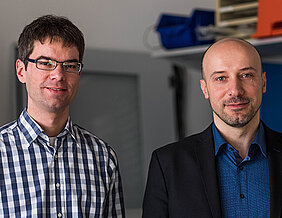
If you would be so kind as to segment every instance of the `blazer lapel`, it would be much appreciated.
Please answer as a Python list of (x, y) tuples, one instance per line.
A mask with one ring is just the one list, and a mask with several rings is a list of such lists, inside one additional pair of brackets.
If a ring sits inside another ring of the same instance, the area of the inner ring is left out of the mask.
[(268, 147), (268, 157), (270, 177), (270, 189), (271, 207), (270, 216), (273, 217), (282, 217), (281, 211), (282, 197), (281, 198), (282, 190), (281, 192), (282, 186), (282, 152), (281, 148), (282, 140), (282, 134), (273, 131), (264, 125), (266, 138), (266, 142)]
[[(213, 217), (221, 217), (221, 211), (219, 191), (217, 179), (217, 175), (215, 159), (213, 138), (211, 125), (201, 134), (199, 142), (195, 148), (195, 154), (199, 162), (200, 167), (202, 172), (202, 180), (206, 191), (207, 197), (211, 210)], [(282, 145), (282, 134), (273, 131), (264, 125), (266, 138), (266, 141), (268, 148), (269, 163), (270, 179), (271, 214), (270, 214), (272, 218), (282, 217), (282, 195)]]
[(214, 146), (211, 125), (209, 128), (204, 131), (201, 135), (202, 136), (199, 142), (195, 148), (195, 153), (199, 163), (202, 173), (202, 179), (205, 189), (207, 197), (211, 210), (213, 217), (221, 217), (221, 211), (219, 191), (218, 187), (216, 167), (214, 150)]

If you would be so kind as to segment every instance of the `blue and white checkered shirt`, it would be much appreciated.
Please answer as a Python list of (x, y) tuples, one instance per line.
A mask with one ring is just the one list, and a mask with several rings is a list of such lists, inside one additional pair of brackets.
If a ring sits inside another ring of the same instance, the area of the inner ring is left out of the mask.
[(49, 139), (40, 126), (24, 110), (20, 116), (19, 119), (0, 128), (0, 217), (116, 217), (124, 217), (124, 206), (121, 181), (116, 155), (111, 147), (87, 131), (73, 124), (69, 118), (63, 131), (56, 137), (54, 146), (51, 146)]

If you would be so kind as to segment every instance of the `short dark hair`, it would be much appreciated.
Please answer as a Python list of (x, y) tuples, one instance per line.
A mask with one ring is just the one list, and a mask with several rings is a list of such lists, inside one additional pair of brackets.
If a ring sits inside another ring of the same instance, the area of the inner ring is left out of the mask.
[(73, 46), (77, 47), (79, 54), (79, 61), (82, 62), (85, 46), (84, 37), (82, 32), (69, 20), (65, 17), (52, 15), (46, 15), (38, 18), (25, 27), (19, 37), (18, 42), (18, 58), (22, 60), (27, 68), (27, 59), (33, 51), (34, 47), (34, 42), (37, 40), (43, 43), (48, 37), (51, 43), (54, 40), (62, 40), (64, 46)]

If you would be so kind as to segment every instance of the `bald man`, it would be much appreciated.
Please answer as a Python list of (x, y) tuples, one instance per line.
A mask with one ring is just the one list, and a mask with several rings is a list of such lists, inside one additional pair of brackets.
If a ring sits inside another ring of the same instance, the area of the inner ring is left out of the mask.
[(143, 205), (143, 218), (176, 218), (199, 217), (203, 218), (210, 217), (281, 217), (282, 199), (281, 193), (282, 181), (282, 134), (269, 129), (260, 119), (260, 108), (263, 94), (266, 90), (266, 75), (262, 68), (261, 58), (254, 46), (243, 40), (232, 38), (226, 38), (215, 43), (206, 50), (202, 62), (202, 78), (200, 82), (201, 88), (205, 98), (209, 100), (213, 113), (213, 123), (201, 133), (188, 137), (181, 141), (165, 146), (154, 151), (152, 155)]

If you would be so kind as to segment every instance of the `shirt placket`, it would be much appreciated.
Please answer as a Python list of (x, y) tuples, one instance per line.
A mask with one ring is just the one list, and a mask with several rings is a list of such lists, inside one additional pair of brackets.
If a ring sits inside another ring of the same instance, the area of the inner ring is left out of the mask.
[(237, 204), (236, 217), (246, 217), (248, 214), (248, 186), (247, 167), (247, 163), (250, 159), (249, 155), (243, 160), (240, 156), (238, 151), (234, 149), (231, 145), (228, 145), (228, 148), (226, 152), (227, 155), (234, 165), (233, 166), (237, 168), (237, 174), (236, 176), (238, 187), (237, 200), (238, 198)]
[(64, 198), (62, 198), (64, 190), (63, 189), (63, 181), (62, 176), (63, 178), (63, 172), (61, 171), (62, 167), (62, 163), (60, 162), (61, 158), (60, 154), (59, 153), (61, 146), (60, 147), (62, 138), (56, 138), (55, 142), (55, 146), (54, 161), (54, 183), (53, 183), (55, 191), (55, 199), (56, 205), (57, 217), (60, 218), (64, 216), (64, 204), (62, 200)]
[(239, 152), (234, 149), (233, 151), (234, 159), (236, 163), (237, 169), (237, 176), (239, 187), (239, 191), (238, 195), (239, 201), (239, 206), (238, 204), (239, 209), (237, 212), (241, 213), (237, 216), (240, 217), (246, 217), (248, 214), (248, 181), (247, 170), (248, 168), (247, 163), (250, 159), (250, 157), (248, 155), (244, 160), (240, 157)]
[(244, 217), (248, 216), (248, 179), (247, 172), (248, 166), (243, 162), (239, 164), (237, 168), (240, 192), (241, 193), (238, 193), (239, 202), (239, 206), (240, 216), (238, 217)]
[[(60, 169), (61, 165), (59, 161), (60, 159), (59, 151), (60, 147), (61, 140), (58, 140), (58, 138), (56, 138), (54, 146), (51, 146), (48, 144), (47, 148), (49, 152), (47, 152), (49, 157), (48, 156), (49, 162), (49, 196), (46, 197), (50, 199), (48, 202), (49, 202), (49, 208), (46, 208), (46, 215), (50, 214), (51, 217), (56, 217), (60, 218), (63, 217), (64, 211), (63, 212), (62, 195), (62, 187), (61, 178), (63, 177), (62, 173)], [(53, 209), (56, 208), (55, 210)]]

